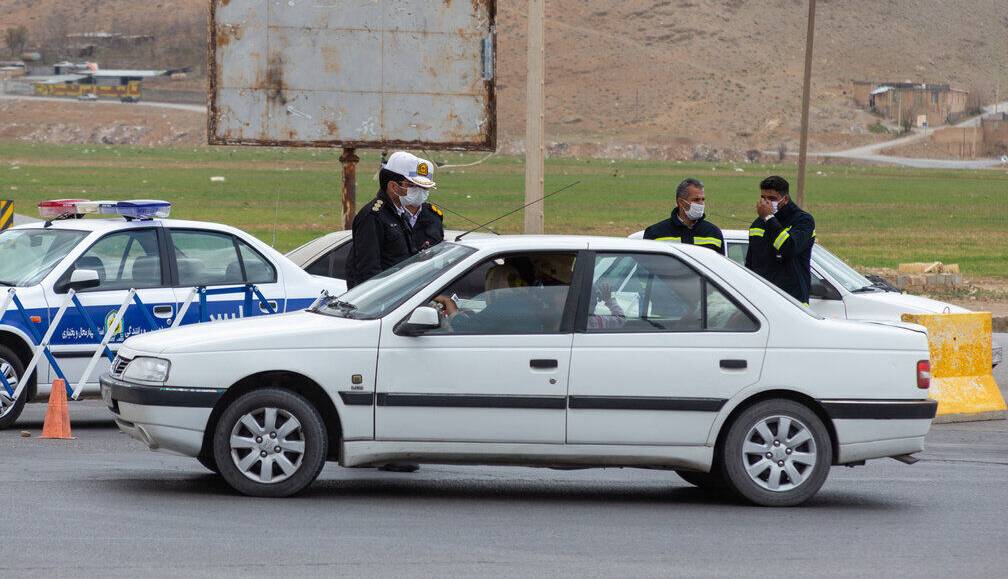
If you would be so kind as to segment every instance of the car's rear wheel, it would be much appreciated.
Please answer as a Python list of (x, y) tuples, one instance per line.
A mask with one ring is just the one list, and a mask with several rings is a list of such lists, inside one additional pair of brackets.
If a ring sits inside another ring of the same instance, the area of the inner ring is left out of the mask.
[(806, 406), (790, 400), (775, 399), (760, 402), (742, 412), (731, 425), (721, 449), (721, 462), (725, 478), (740, 496), (755, 504), (765, 506), (794, 506), (807, 501), (819, 490), (827, 478), (832, 460), (832, 446), (828, 431), (818, 416)]
[[(24, 389), (16, 401), (0, 381), (0, 429), (6, 429), (13, 425), (21, 414), (29, 394), (29, 387)], [(18, 385), (24, 374), (24, 365), (17, 355), (6, 346), (0, 345), (0, 369), (13, 391), (17, 389)]]
[(706, 473), (694, 471), (676, 470), (676, 474), (686, 482), (696, 487), (713, 492), (724, 491), (728, 489), (728, 485), (720, 472), (714, 472)]
[(302, 491), (316, 479), (324, 465), (328, 450), (328, 442), (325, 425), (319, 412), (310, 402), (298, 394), (282, 389), (268, 388), (247, 393), (231, 403), (222, 414), (215, 428), (213, 450), (215, 463), (226, 482), (236, 490), (247, 495), (263, 497), (286, 497)]

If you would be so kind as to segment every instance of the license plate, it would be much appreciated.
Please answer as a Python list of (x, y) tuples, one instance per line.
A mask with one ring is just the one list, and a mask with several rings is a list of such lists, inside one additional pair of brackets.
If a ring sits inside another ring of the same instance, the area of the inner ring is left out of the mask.
[(112, 396), (111, 389), (107, 387), (103, 386), (101, 389), (101, 396), (103, 401), (110, 409), (114, 410), (114, 402)]

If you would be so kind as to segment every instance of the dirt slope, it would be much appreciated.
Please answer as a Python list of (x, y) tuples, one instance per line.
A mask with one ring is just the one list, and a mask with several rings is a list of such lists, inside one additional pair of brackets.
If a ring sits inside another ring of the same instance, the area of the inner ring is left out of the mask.
[[(547, 123), (551, 141), (644, 143), (689, 148), (701, 143), (719, 147), (769, 147), (793, 139), (797, 127), (807, 2), (799, 0), (547, 0)], [(948, 82), (993, 93), (996, 57), (1008, 53), (1008, 13), (1002, 0), (970, 0), (966, 2), (937, 2), (930, 0), (819, 0), (812, 125), (821, 142), (844, 141), (849, 134), (863, 134), (870, 118), (853, 108), (846, 93), (851, 79), (909, 79)], [(139, 3), (134, 0), (0, 0), (4, 24), (24, 24), (40, 37), (54, 30), (52, 13), (59, 16), (66, 31), (108, 30), (127, 31), (173, 29), (181, 22), (203, 41), (206, 0), (181, 0)], [(503, 145), (521, 138), (524, 120), (525, 0), (498, 0), (499, 50), (499, 111)], [(186, 54), (198, 62), (170, 62), (174, 65), (202, 65), (198, 51)], [(169, 61), (177, 53), (155, 55)], [(1002, 70), (1002, 84), (1008, 87), (1008, 78)]]

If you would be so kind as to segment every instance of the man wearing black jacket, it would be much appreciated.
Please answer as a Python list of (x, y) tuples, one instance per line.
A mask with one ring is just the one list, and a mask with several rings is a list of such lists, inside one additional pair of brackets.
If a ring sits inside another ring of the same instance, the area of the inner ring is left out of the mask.
[(751, 226), (749, 232), (749, 241), (745, 266), (785, 291), (803, 304), (808, 305), (811, 280), (810, 264), (812, 249), (815, 242), (815, 223), (812, 215), (804, 211), (789, 197), (789, 183), (780, 176), (771, 176), (760, 182), (760, 198), (756, 208), (758, 216)]
[(644, 233), (644, 239), (675, 242), (706, 247), (724, 255), (726, 251), (723, 235), (718, 227), (706, 220), (705, 211), (705, 195), (703, 183), (696, 179), (688, 178), (679, 184), (676, 191), (676, 206), (669, 218), (648, 227)]
[(359, 211), (353, 222), (353, 243), (347, 261), (347, 287), (351, 289), (443, 239), (442, 215), (426, 202), (428, 190), (434, 187), (433, 168), (430, 162), (406, 152), (399, 151), (392, 154), (379, 172), (380, 189), (376, 197)]

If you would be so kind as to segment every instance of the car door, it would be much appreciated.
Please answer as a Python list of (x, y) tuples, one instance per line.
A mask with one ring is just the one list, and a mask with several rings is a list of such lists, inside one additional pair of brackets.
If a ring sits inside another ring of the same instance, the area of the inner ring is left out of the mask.
[[(227, 232), (186, 228), (170, 228), (171, 256), (175, 270), (177, 291), (180, 301), (185, 301), (195, 287), (204, 287), (208, 292), (206, 303), (208, 321), (214, 321), (239, 318), (267, 313), (266, 307), (257, 299), (251, 301), (252, 312), (248, 312), (244, 292), (240, 291), (218, 294), (213, 292), (253, 284), (261, 292), (275, 312), (285, 311), (286, 303), (284, 289), (276, 267), (265, 257), (246, 242)], [(193, 300), (182, 321), (183, 324), (199, 323), (200, 319), (199, 303), (198, 298)]]
[(758, 317), (743, 307), (740, 299), (675, 256), (664, 254), (634, 253), (591, 253), (579, 260), (591, 268), (591, 285), (584, 287), (573, 340), (567, 434), (568, 444), (704, 445), (716, 414), (727, 399), (759, 379), (767, 338), (767, 330)]
[(430, 297), (446, 304), (442, 327), (417, 336), (404, 336), (395, 323), (383, 323), (379, 352), (376, 406), (376, 435), (379, 440), (459, 442), (563, 443), (573, 315), (571, 283), (575, 253), (562, 253), (515, 253), (485, 261)]
[[(99, 286), (78, 291), (77, 297), (100, 332), (97, 336), (89, 327), (82, 314), (72, 306), (67, 309), (52, 339), (52, 352), (67, 378), (75, 383), (79, 380), (104, 333), (110, 330), (114, 334), (109, 348), (114, 351), (129, 336), (164, 328), (171, 324), (176, 308), (176, 295), (170, 286), (164, 251), (164, 233), (162, 228), (154, 225), (114, 231), (98, 239), (59, 277), (53, 288), (54, 295), (48, 297), (51, 318), (66, 298), (66, 286), (74, 269), (93, 270), (98, 273)], [(127, 298), (132, 287), (144, 306), (130, 304), (121, 324), (113, 329), (112, 323), (120, 306)], [(89, 383), (97, 383), (99, 375), (108, 369), (108, 361), (104, 358), (90, 375)]]

